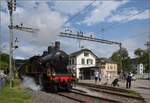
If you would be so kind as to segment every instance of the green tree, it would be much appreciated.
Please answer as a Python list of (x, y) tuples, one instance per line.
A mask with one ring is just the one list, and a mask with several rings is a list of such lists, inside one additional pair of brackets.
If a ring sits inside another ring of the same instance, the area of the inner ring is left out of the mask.
[(7, 69), (9, 65), (9, 55), (5, 53), (1, 53), (0, 56), (0, 69)]
[(134, 53), (135, 54), (138, 61), (138, 63), (142, 63), (144, 58), (143, 59), (145, 51), (139, 48), (135, 50)]
[[(132, 71), (131, 68), (132, 68), (131, 61), (130, 56), (129, 58), (128, 52), (126, 48), (122, 48), (122, 49), (117, 51), (112, 54), (111, 59), (116, 62), (118, 63), (118, 71), (120, 74), (121, 70), (122, 69), (124, 71), (122, 72), (127, 72)], [(123, 68), (119, 67), (121, 66), (120, 62), (121, 64), (120, 60), (122, 60), (122, 67)]]

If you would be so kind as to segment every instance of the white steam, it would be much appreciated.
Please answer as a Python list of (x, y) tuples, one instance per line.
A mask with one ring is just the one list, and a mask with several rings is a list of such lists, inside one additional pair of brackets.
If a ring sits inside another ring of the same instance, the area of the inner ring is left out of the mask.
[(41, 90), (42, 87), (41, 86), (36, 84), (33, 78), (25, 76), (23, 78), (23, 85), (25, 88), (29, 88), (35, 91), (37, 91)]

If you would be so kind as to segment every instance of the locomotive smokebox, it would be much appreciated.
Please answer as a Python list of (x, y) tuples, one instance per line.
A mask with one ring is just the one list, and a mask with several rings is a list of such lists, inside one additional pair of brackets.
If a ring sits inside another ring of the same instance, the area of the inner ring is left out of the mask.
[(60, 50), (60, 42), (59, 41), (55, 41), (55, 48), (56, 50)]

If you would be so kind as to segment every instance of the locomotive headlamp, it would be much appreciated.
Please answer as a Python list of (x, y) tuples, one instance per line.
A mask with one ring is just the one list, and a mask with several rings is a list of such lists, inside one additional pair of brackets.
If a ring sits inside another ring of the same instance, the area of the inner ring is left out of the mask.
[(75, 78), (76, 74), (75, 73), (72, 74)]
[(57, 73), (52, 73), (52, 76), (55, 76), (56, 74)]
[(51, 70), (49, 68), (47, 71), (47, 76), (51, 76)]

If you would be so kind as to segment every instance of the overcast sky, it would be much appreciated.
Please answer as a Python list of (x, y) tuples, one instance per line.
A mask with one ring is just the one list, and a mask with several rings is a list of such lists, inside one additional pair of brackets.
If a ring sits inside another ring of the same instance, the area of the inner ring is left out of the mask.
[[(124, 48), (127, 48), (131, 57), (134, 57), (134, 49), (139, 48), (145, 49), (146, 47), (144, 45), (148, 39), (148, 34), (150, 34), (150, 0), (115, 0), (117, 1), (109, 0), (98, 0), (94, 2), (91, 0), (85, 0), (81, 1), (71, 0), (62, 1), (60, 0), (56, 1), (48, 0), (17, 0), (17, 5), (16, 10), (13, 15), (14, 25), (20, 24), (22, 22), (24, 26), (41, 29), (38, 33), (31, 33), (15, 30), (14, 31), (14, 38), (18, 37), (19, 43), (19, 48), (15, 50), (14, 55), (15, 58), (28, 58), (34, 55), (42, 54), (43, 51), (46, 50), (49, 45), (53, 42), (57, 40), (61, 41), (61, 49), (69, 53), (74, 52), (80, 50), (79, 45), (79, 40), (64, 38), (58, 36), (60, 31), (64, 31), (65, 28), (70, 28), (76, 33), (79, 29), (85, 33), (84, 35), (88, 35), (92, 34), (95, 37), (103, 39), (110, 40), (122, 43)], [(2, 0), (0, 6), (0, 26), (1, 42), (0, 44), (4, 52), (8, 52), (9, 28), (8, 30), (9, 20), (9, 16), (7, 8), (7, 4), (6, 0)], [(99, 57), (110, 57), (114, 51), (119, 50), (118, 46), (113, 45), (113, 46), (97, 43), (84, 41), (80, 41), (81, 45), (86, 48), (90, 49)], [(65, 22), (76, 15), (76, 14), (80, 14), (67, 23)], [(92, 4), (89, 6), (87, 5)]]

